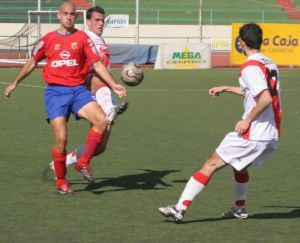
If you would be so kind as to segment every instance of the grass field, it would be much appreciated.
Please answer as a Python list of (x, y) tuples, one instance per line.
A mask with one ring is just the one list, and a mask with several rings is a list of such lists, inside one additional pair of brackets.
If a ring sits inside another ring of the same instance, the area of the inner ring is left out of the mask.
[[(235, 85), (239, 69), (219, 69), (196, 71), (155, 71), (148, 69), (142, 84), (138, 87), (128, 88), (129, 109), (118, 121), (114, 129), (107, 153), (93, 159), (92, 166), (97, 181), (89, 187), (73, 169), (69, 170), (68, 177), (72, 186), (77, 192), (75, 196), (64, 197), (56, 193), (52, 172), (48, 168), (53, 140), (50, 129), (46, 122), (42, 98), (43, 88), (39, 69), (31, 74), (8, 100), (1, 98), (0, 112), (1, 116), (0, 133), (1, 148), (0, 167), (1, 174), (0, 233), (0, 242), (57, 242), (220, 242), (293, 243), (299, 242), (300, 213), (299, 158), (300, 117), (299, 98), (300, 93), (299, 70), (281, 70), (282, 96), (284, 115), (282, 127), (282, 137), (279, 151), (259, 170), (250, 168), (250, 187), (247, 207), (250, 217), (246, 220), (221, 220), (219, 215), (230, 207), (232, 199), (231, 176), (231, 168), (226, 168), (216, 174), (206, 189), (194, 202), (187, 213), (183, 223), (179, 225), (160, 216), (157, 207), (176, 202), (187, 180), (200, 166), (227, 132), (232, 130), (242, 111), (242, 97), (226, 94), (216, 99), (209, 98), (207, 91), (211, 86), (227, 84)], [(83, 143), (89, 125), (85, 121), (76, 122), (71, 118), (69, 125), (69, 150)], [(3, 93), (6, 81), (11, 81), (18, 69), (1, 69), (0, 91)], [(112, 71), (117, 78), (120, 71), (116, 69)]]

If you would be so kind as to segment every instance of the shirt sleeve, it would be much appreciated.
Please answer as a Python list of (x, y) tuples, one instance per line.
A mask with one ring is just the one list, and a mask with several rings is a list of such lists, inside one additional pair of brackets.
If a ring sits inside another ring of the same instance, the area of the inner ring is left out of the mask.
[(45, 57), (45, 48), (46, 44), (45, 43), (45, 39), (43, 38), (41, 38), (37, 44), (35, 46), (33, 50), (33, 59), (37, 62), (38, 62), (44, 59)]
[(245, 68), (244, 68), (241, 74), (242, 76), (242, 78), (245, 84), (250, 91), (251, 95), (252, 95), (255, 97), (260, 94), (263, 90), (268, 89), (266, 79), (264, 74), (260, 68), (256, 66), (249, 66)]
[(91, 65), (95, 63), (96, 62), (100, 61), (100, 56), (99, 56), (97, 51), (91, 39), (89, 38), (88, 38), (84, 45), (84, 51), (88, 61), (88, 64)]

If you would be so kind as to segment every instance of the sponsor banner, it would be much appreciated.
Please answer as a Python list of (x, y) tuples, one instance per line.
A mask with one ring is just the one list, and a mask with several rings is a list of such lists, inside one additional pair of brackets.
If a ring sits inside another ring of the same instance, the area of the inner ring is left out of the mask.
[(229, 38), (212, 38), (211, 41), (211, 47), (212, 51), (231, 51), (231, 39)]
[(158, 51), (157, 58), (155, 64), (155, 69), (203, 69), (211, 67), (211, 52), (210, 45), (206, 44), (161, 44)]
[[(261, 52), (265, 55), (272, 59), (279, 65), (300, 65), (300, 50), (299, 46), (300, 36), (300, 24), (286, 24), (264, 23), (259, 24), (263, 31), (263, 43), (261, 48)], [(232, 45), (231, 60), (231, 64), (235, 65), (239, 65), (243, 64), (246, 60), (245, 56), (242, 52), (240, 46), (239, 35), (239, 31), (240, 27), (244, 25), (244, 23), (232, 23)]]
[(129, 15), (113, 14), (114, 15), (110, 15), (105, 18), (105, 28), (128, 28), (129, 22)]

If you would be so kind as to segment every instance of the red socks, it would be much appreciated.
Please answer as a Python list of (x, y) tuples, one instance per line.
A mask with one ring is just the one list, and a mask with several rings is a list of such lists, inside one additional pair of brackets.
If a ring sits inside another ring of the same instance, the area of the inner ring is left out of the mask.
[(82, 164), (89, 164), (89, 163), (91, 159), (94, 155), (96, 151), (98, 146), (101, 144), (103, 135), (102, 133), (99, 133), (95, 131), (91, 128), (89, 131), (86, 141), (86, 145), (82, 154), (82, 155), (78, 161), (79, 167), (81, 163)]
[(66, 171), (66, 152), (57, 152), (53, 147), (52, 151), (52, 155), (54, 163), (55, 171), (56, 176), (58, 180), (61, 179), (65, 179)]
[(186, 210), (190, 205), (196, 196), (198, 194), (205, 188), (208, 183), (210, 179), (210, 177), (206, 175), (202, 172), (201, 171), (197, 171), (189, 180), (187, 183), (177, 204), (176, 203), (176, 208), (179, 210)]
[(194, 173), (193, 178), (200, 183), (205, 186), (207, 185), (210, 179), (211, 178), (200, 171), (196, 171), (198, 172)]

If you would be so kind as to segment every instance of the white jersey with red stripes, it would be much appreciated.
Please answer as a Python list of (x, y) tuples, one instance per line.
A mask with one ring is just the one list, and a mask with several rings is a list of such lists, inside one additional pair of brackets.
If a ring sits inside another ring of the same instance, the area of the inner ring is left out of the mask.
[(272, 104), (267, 107), (251, 124), (245, 134), (243, 134), (243, 138), (251, 140), (278, 140), (280, 133), (281, 112), (280, 89), (280, 81), (277, 66), (272, 60), (260, 53), (256, 53), (248, 57), (247, 61), (241, 66), (239, 80), (240, 86), (244, 96), (244, 113), (241, 119), (246, 119), (249, 114), (256, 105), (259, 95), (265, 90), (269, 90), (273, 100)]
[(101, 36), (99, 36), (92, 32), (88, 30), (85, 30), (86, 33), (90, 38), (93, 41), (94, 45), (100, 55), (101, 53), (105, 54), (105, 58), (102, 58), (101, 62), (110, 70), (110, 53), (106, 44), (103, 37)]

